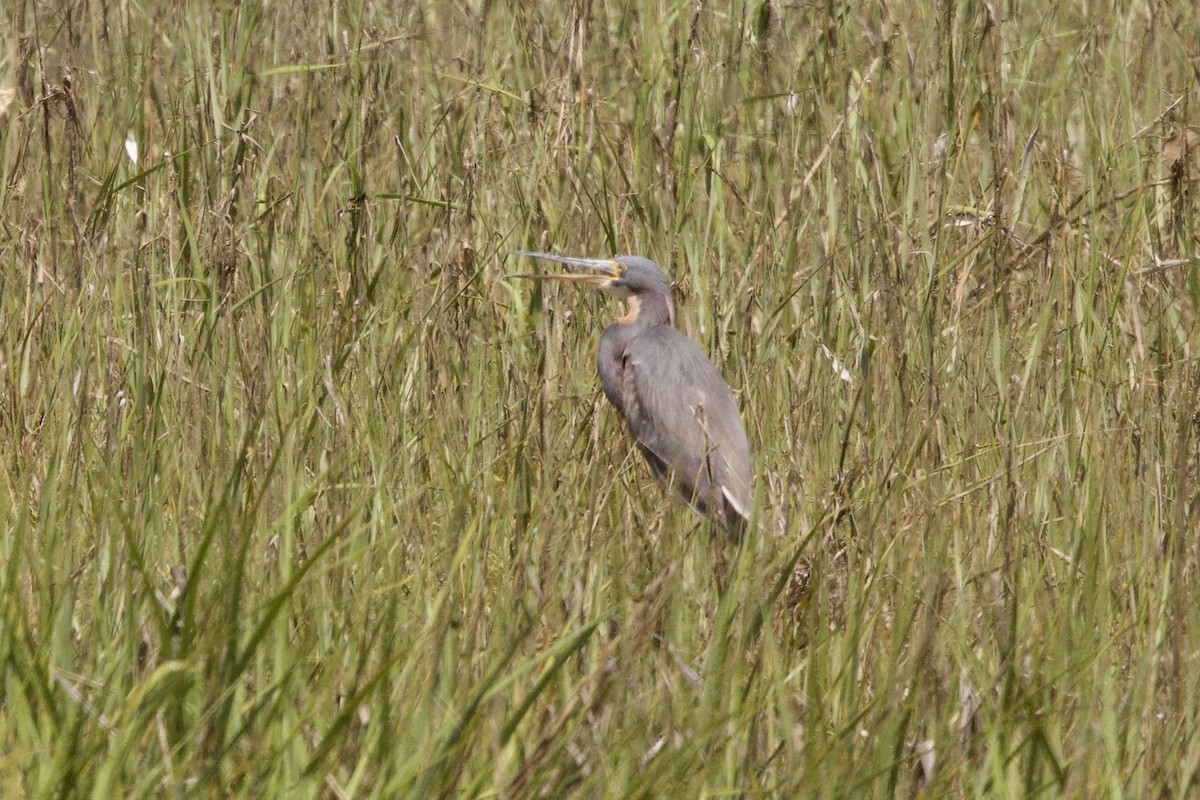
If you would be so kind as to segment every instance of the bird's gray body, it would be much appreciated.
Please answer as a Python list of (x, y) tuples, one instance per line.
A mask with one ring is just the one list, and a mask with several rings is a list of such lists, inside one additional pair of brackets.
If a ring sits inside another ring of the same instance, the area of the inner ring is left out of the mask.
[(732, 534), (741, 535), (751, 506), (751, 468), (749, 447), (734, 397), (723, 379), (699, 347), (667, 322), (654, 323), (643, 310), (634, 321), (613, 323), (603, 332), (596, 361), (605, 395), (625, 421), (637, 445), (659, 481), (679, 492), (684, 500)]
[(660, 482), (678, 492), (695, 510), (713, 520), (736, 540), (746, 530), (752, 502), (752, 466), (748, 442), (733, 394), (724, 379), (699, 347), (674, 327), (674, 311), (670, 284), (655, 263), (639, 256), (618, 256), (612, 259), (583, 259), (524, 251), (516, 253), (586, 267), (602, 275), (521, 275), (591, 285), (627, 301), (628, 313), (606, 328), (599, 344), (597, 365), (603, 391), (626, 424), (636, 444)]

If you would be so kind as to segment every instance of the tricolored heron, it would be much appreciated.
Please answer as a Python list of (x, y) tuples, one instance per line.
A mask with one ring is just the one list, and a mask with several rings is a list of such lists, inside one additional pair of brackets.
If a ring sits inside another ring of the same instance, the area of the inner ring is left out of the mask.
[(691, 507), (711, 519), (736, 541), (746, 530), (752, 501), (752, 468), (748, 442), (732, 392), (715, 367), (698, 346), (675, 328), (671, 285), (655, 263), (643, 257), (625, 255), (607, 259), (575, 258), (539, 252), (519, 251), (512, 253), (590, 269), (593, 273), (517, 275), (512, 277), (552, 280), (592, 286), (626, 301), (626, 312), (605, 329), (599, 343), (597, 365), (603, 392), (622, 418), (658, 481), (677, 490)]

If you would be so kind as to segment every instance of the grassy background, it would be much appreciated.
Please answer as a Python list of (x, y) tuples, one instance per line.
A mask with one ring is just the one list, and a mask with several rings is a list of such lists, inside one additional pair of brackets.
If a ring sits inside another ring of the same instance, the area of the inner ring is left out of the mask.
[[(1200, 12), (1185, 2), (889, 3), (495, 2), (130, 4), (17, 2), (0, 12), (6, 35), (0, 68), (0, 791), (5, 797), (545, 797), (1180, 796), (1200, 782), (1200, 608), (1196, 600), (1200, 394), (1196, 193)], [(599, 391), (591, 358), (602, 326), (620, 310), (605, 298), (505, 281), (515, 248), (652, 256), (676, 282), (680, 326), (701, 343), (736, 389), (757, 459), (758, 530), (738, 553), (722, 552), (695, 518), (661, 497)], [(725, 591), (712, 577), (729, 560)]]

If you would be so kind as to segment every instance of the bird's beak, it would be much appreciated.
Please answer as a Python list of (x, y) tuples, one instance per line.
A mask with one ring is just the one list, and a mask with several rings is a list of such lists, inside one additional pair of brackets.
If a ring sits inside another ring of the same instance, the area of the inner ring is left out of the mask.
[(514, 251), (509, 255), (532, 257), (574, 266), (579, 266), (594, 270), (601, 274), (581, 273), (551, 274), (516, 274), (509, 277), (579, 283), (603, 288), (623, 276), (624, 266), (616, 260), (579, 258), (554, 255), (548, 253), (528, 251)]

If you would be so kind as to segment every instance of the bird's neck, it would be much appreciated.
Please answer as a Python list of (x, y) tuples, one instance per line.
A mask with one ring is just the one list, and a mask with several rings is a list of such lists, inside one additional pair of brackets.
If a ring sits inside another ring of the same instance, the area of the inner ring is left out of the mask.
[(616, 323), (622, 325), (636, 325), (640, 327), (646, 327), (656, 325), (674, 325), (674, 309), (670, 298), (657, 295), (631, 295), (626, 300), (626, 314), (616, 319)]

